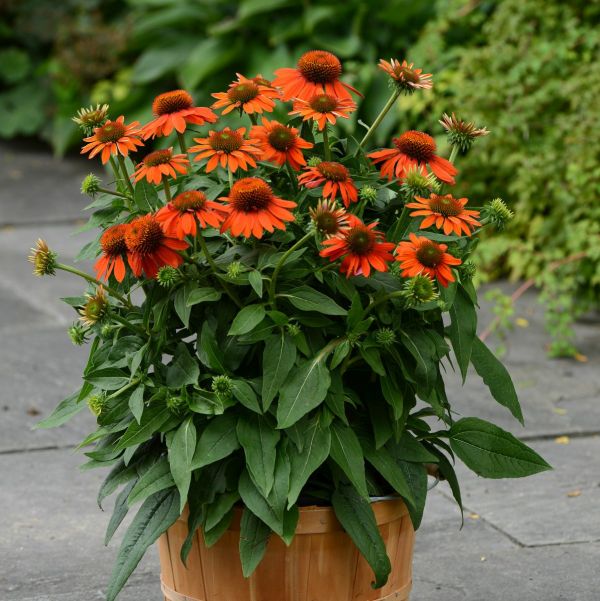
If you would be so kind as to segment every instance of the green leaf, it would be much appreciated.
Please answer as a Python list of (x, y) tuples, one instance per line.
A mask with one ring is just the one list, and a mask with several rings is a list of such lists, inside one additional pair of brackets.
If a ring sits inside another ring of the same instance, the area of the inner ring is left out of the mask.
[(190, 354), (185, 343), (181, 342), (176, 347), (172, 363), (167, 367), (166, 376), (166, 382), (168, 387), (173, 388), (179, 388), (188, 385), (197, 384), (200, 373), (199, 367), (197, 362)]
[(187, 298), (186, 305), (191, 306), (205, 302), (214, 302), (220, 300), (222, 294), (221, 292), (210, 287), (193, 288)]
[(514, 417), (523, 425), (524, 420), (520, 404), (511, 378), (508, 372), (504, 366), (496, 357), (488, 347), (477, 337), (474, 342), (471, 361), (476, 371), (482, 378), (484, 382), (488, 387), (494, 399), (503, 406), (507, 407)]
[(447, 333), (452, 345), (461, 373), (464, 382), (466, 378), (468, 367), (471, 359), (471, 355), (474, 341), (477, 336), (476, 332), (477, 326), (477, 316), (475, 308), (470, 298), (460, 285), (453, 303), (450, 308), (451, 322), (447, 329)]
[(243, 405), (255, 413), (262, 414), (262, 410), (257, 396), (252, 387), (248, 382), (241, 380), (233, 380), (231, 383), (233, 396)]
[(164, 405), (156, 405), (150, 407), (145, 411), (139, 423), (135, 421), (131, 422), (115, 449), (117, 451), (127, 448), (150, 439), (171, 417), (172, 415), (168, 408)]
[(331, 425), (331, 457), (342, 470), (359, 493), (366, 498), (368, 498), (368, 491), (365, 478), (365, 470), (363, 452), (359, 441), (356, 435), (351, 428), (336, 421)]
[(225, 374), (227, 371), (224, 364), (224, 358), (223, 353), (216, 341), (214, 328), (209, 321), (205, 321), (201, 329), (200, 340), (197, 349), (197, 353), (200, 360), (204, 365), (221, 374)]
[(153, 47), (147, 50), (140, 56), (133, 66), (132, 82), (138, 84), (142, 84), (154, 81), (158, 79), (167, 73), (171, 72), (180, 67), (182, 62), (188, 55), (193, 46), (193, 40), (186, 39), (179, 43), (160, 48)]
[(372, 508), (368, 500), (359, 495), (352, 486), (341, 486), (335, 489), (332, 496), (332, 503), (336, 516), (375, 574), (375, 581), (371, 586), (376, 589), (385, 586), (391, 570), (391, 564), (386, 552), (385, 545), (378, 528)]
[(373, 346), (367, 347), (363, 347), (361, 346), (359, 350), (362, 357), (375, 373), (381, 376), (386, 377), (386, 371), (381, 360), (381, 356), (379, 352), (379, 349)]
[(44, 429), (57, 427), (65, 423), (82, 410), (86, 405), (86, 404), (78, 400), (79, 395), (79, 391), (62, 400), (49, 416), (40, 421), (35, 425), (35, 429)]
[(307, 413), (319, 405), (325, 398), (331, 382), (329, 372), (323, 361), (323, 357), (318, 355), (312, 360), (306, 361), (293, 370), (281, 388), (277, 410), (278, 428), (287, 428), (291, 426)]
[(432, 340), (422, 331), (414, 329), (409, 332), (401, 331), (401, 338), (402, 342), (416, 362), (415, 376), (417, 381), (426, 391), (430, 391), (434, 385), (437, 378), (437, 362), (434, 358), (436, 353), (436, 349)]
[(398, 461), (398, 465), (402, 471), (405, 479), (412, 493), (413, 503), (409, 503), (407, 506), (412, 523), (415, 530), (419, 528), (422, 518), (425, 506), (427, 493), (427, 473), (425, 468), (422, 464), (403, 461)]
[[(196, 46), (192, 48), (184, 55), (178, 66), (178, 74), (185, 89), (195, 89), (210, 75), (218, 72), (228, 65), (237, 57), (240, 50), (241, 40), (221, 39), (210, 37), (204, 37)], [(192, 35), (190, 39), (198, 39)]]
[(134, 201), (136, 205), (142, 212), (146, 213), (153, 212), (161, 204), (157, 193), (153, 185), (143, 179), (136, 183), (134, 193)]
[(145, 386), (141, 383), (134, 391), (131, 395), (128, 403), (129, 407), (137, 422), (140, 423), (144, 408), (144, 396)]
[(168, 451), (168, 457), (171, 474), (179, 492), (181, 504), (180, 510), (182, 513), (186, 503), (191, 479), (191, 466), (196, 447), (196, 429), (192, 417), (189, 415), (176, 431), (171, 441)]
[(291, 337), (286, 335), (283, 331), (266, 339), (263, 355), (262, 403), (264, 412), (268, 411), (271, 404), (287, 377), (296, 360), (296, 347)]
[(173, 490), (159, 492), (145, 500), (126, 533), (120, 547), (107, 591), (107, 601), (114, 601), (143, 556), (148, 548), (176, 521), (180, 514), (178, 494)]
[(511, 434), (488, 422), (477, 418), (463, 418), (454, 423), (450, 430), (450, 445), (455, 454), (473, 471), (480, 476), (488, 478), (507, 478), (524, 477), (553, 468), (534, 451)]
[(182, 323), (186, 328), (189, 327), (189, 320), (191, 312), (191, 307), (187, 303), (187, 299), (193, 289), (191, 284), (187, 284), (177, 289), (173, 297), (174, 308)]
[(246, 459), (246, 466), (256, 486), (264, 497), (268, 497), (274, 483), (274, 475), (276, 456), (276, 446), (280, 438), (280, 432), (272, 428), (266, 417), (255, 414), (240, 417), (237, 424), (237, 437), (244, 451)]
[(239, 444), (236, 432), (237, 420), (237, 416), (231, 412), (227, 412), (221, 416), (214, 417), (199, 437), (194, 455), (192, 461), (192, 470), (208, 465), (226, 457), (239, 448)]
[(237, 490), (233, 491), (229, 491), (218, 495), (213, 502), (208, 505), (206, 513), (206, 519), (204, 525), (205, 530), (210, 530), (217, 527), (222, 520), (230, 511), (240, 498), (240, 496)]
[(114, 509), (108, 524), (104, 540), (104, 545), (107, 546), (121, 523), (126, 516), (129, 510), (128, 497), (136, 483), (136, 480), (133, 480), (127, 484), (115, 499)]
[(292, 305), (301, 310), (306, 311), (313, 311), (327, 315), (346, 315), (347, 311), (340, 306), (328, 296), (308, 286), (302, 286), (291, 291), (277, 295), (288, 299)]
[(261, 298), (263, 293), (263, 281), (261, 273), (255, 270), (248, 272), (248, 280), (253, 289), (259, 298)]
[(157, 461), (146, 471), (141, 476), (132, 490), (128, 498), (128, 505), (131, 506), (136, 503), (143, 500), (156, 493), (165, 489), (173, 487), (175, 485), (166, 457), (162, 457)]
[(437, 463), (437, 456), (428, 451), (409, 431), (404, 431), (399, 441), (397, 442), (390, 441), (387, 446), (389, 450), (396, 459), (410, 462), (421, 463)]
[(218, 542), (218, 541), (228, 529), (231, 523), (234, 513), (234, 509), (232, 508), (226, 513), (218, 524), (210, 530), (203, 530), (203, 536), (205, 544), (209, 548)]
[(244, 509), (241, 520), (239, 550), (243, 574), (245, 578), (249, 578), (264, 557), (271, 532), (270, 528), (248, 509)]
[(106, 368), (92, 371), (85, 375), (85, 380), (99, 389), (107, 391), (119, 389), (129, 383), (129, 376), (122, 370), (115, 368)]
[(122, 484), (124, 484), (137, 476), (137, 469), (132, 466), (125, 466), (124, 462), (121, 460), (113, 467), (101, 486), (97, 496), (97, 503), (100, 509), (102, 509), (102, 501), (111, 494)]
[(348, 354), (350, 352), (351, 348), (350, 342), (348, 340), (344, 340), (342, 343), (337, 346), (333, 354), (330, 364), (330, 369), (333, 370), (337, 367)]
[(245, 334), (253, 330), (265, 317), (265, 309), (263, 305), (250, 305), (241, 309), (234, 319), (227, 335), (240, 335)]

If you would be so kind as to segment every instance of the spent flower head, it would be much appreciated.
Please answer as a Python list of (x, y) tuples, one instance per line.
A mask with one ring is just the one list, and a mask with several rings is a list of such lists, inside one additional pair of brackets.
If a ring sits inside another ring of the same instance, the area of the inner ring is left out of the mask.
[(76, 322), (71, 325), (68, 329), (68, 334), (71, 340), (74, 345), (79, 346), (83, 345), (87, 340), (87, 336), (88, 330), (81, 324)]
[(89, 173), (83, 180), (81, 186), (81, 193), (88, 196), (93, 197), (99, 192), (100, 186), (101, 181), (99, 177), (92, 173)]
[(485, 127), (479, 128), (472, 122), (468, 122), (458, 119), (453, 112), (450, 116), (444, 112), (442, 119), (438, 122), (446, 129), (449, 143), (453, 146), (457, 146), (464, 154), (468, 151), (477, 137), (485, 136), (491, 133)]
[(407, 280), (403, 287), (404, 296), (407, 302), (408, 306), (414, 306), (431, 301), (437, 298), (438, 294), (434, 283), (432, 279), (425, 275), (417, 275)]
[(89, 108), (80, 108), (77, 113), (72, 119), (80, 128), (87, 137), (93, 134), (94, 129), (102, 126), (108, 120), (109, 105), (105, 104), (101, 105), (97, 104), (95, 108), (92, 104)]
[(57, 264), (57, 254), (51, 250), (43, 239), (38, 239), (36, 246), (31, 249), (31, 253), (28, 258), (29, 262), (33, 264), (33, 272), (36, 276), (41, 277), (45, 275), (55, 275)]
[(510, 210), (501, 198), (497, 198), (483, 206), (481, 212), (482, 222), (492, 224), (496, 229), (500, 231), (504, 230), (508, 222), (510, 222), (514, 216), (514, 212)]

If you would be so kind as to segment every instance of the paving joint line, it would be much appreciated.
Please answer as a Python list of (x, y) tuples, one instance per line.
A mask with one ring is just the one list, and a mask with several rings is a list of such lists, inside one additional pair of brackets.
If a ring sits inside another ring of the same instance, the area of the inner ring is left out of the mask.
[(16, 229), (29, 228), (36, 226), (68, 226), (82, 224), (87, 221), (85, 218), (80, 217), (76, 218), (68, 218), (53, 220), (39, 220), (31, 221), (9, 222), (0, 222), (0, 233), (11, 231)]
[(69, 449), (75, 451), (78, 445), (74, 444), (70, 444), (68, 445), (51, 445), (19, 449), (8, 449), (0, 450), (0, 456), (7, 455), (33, 453), (47, 451), (54, 451), (67, 450)]
[(565, 431), (556, 433), (520, 435), (518, 436), (519, 440), (530, 442), (554, 440), (556, 438), (564, 436), (571, 438), (582, 438), (595, 437), (600, 435), (600, 431), (596, 430), (590, 430), (586, 431), (579, 431), (571, 432)]

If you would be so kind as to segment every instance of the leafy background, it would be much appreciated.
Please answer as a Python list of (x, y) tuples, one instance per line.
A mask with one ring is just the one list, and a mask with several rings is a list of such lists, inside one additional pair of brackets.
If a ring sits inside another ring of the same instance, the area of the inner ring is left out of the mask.
[(437, 120), (445, 110), (489, 128), (493, 134), (478, 142), (475, 152), (460, 158), (461, 180), (459, 190), (479, 205), (493, 196), (503, 197), (516, 210), (516, 219), (505, 233), (482, 243), (479, 252), (486, 270), (482, 277), (534, 278), (548, 309), (548, 326), (554, 338), (550, 350), (555, 356), (575, 353), (570, 325), (573, 319), (596, 305), (600, 288), (600, 138), (593, 134), (600, 119), (600, 4), (583, 0), (392, 0), (381, 4), (355, 0), (314, 2), (293, 0), (125, 0), (1, 0), (0, 63), (0, 137), (38, 136), (48, 141), (59, 155), (77, 145), (79, 134), (69, 119), (80, 106), (93, 102), (110, 102), (113, 115), (125, 113), (132, 119), (147, 119), (152, 95), (179, 85), (191, 90), (199, 104), (210, 102), (210, 92), (224, 90), (236, 71), (251, 76), (261, 71), (268, 78), (276, 67), (292, 64), (301, 52), (316, 47), (331, 50), (343, 59), (346, 79), (366, 94), (358, 119), (371, 123), (389, 94), (385, 78), (373, 67), (379, 58), (405, 57), (434, 74), (434, 90), (402, 100), (380, 129), (375, 143), (384, 145), (395, 131), (425, 124), (430, 132), (441, 135)]

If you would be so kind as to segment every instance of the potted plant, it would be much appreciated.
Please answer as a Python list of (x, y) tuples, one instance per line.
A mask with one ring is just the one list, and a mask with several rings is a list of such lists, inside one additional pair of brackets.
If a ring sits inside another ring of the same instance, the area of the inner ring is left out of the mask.
[(87, 405), (97, 418), (98, 428), (82, 441), (89, 468), (111, 468), (98, 494), (99, 505), (120, 487), (106, 536), (107, 544), (131, 507), (141, 504), (124, 536), (107, 594), (113, 601), (150, 545), (159, 540), (163, 592), (168, 601), (228, 599), (247, 600), (409, 599), (413, 542), (425, 505), (428, 473), (447, 481), (459, 507), (462, 501), (453, 463), (456, 456), (479, 475), (491, 478), (526, 476), (550, 468), (540, 456), (499, 427), (475, 417), (455, 418), (444, 389), (443, 368), (453, 365), (465, 378), (471, 364), (497, 400), (522, 422), (521, 409), (507, 371), (476, 335), (476, 294), (470, 257), (482, 229), (502, 225), (512, 216), (500, 199), (477, 210), (452, 194), (456, 157), (487, 131), (446, 114), (442, 121), (452, 151), (448, 160), (438, 155), (433, 137), (421, 131), (407, 131), (394, 138), (390, 148), (373, 151), (367, 142), (399, 96), (431, 87), (431, 76), (403, 61), (379, 62), (391, 82), (391, 98), (362, 138), (334, 133), (337, 120), (350, 118), (360, 94), (341, 79), (342, 65), (332, 53), (317, 50), (305, 53), (294, 68), (279, 68), (273, 81), (239, 76), (210, 108), (196, 107), (187, 91), (178, 90), (159, 95), (153, 102), (154, 119), (144, 126), (109, 117), (106, 105), (80, 111), (76, 120), (86, 132), (82, 152), (98, 158), (114, 172), (114, 187), (103, 187), (96, 175), (87, 176), (81, 190), (93, 198), (89, 227), (100, 227), (100, 236), (85, 246), (78, 258), (95, 260), (96, 277), (61, 263), (44, 241), (39, 241), (30, 258), (38, 276), (65, 270), (83, 277), (90, 285), (84, 296), (65, 299), (81, 316), (69, 330), (74, 343), (91, 345), (81, 389), (63, 401), (39, 427), (59, 426)]

